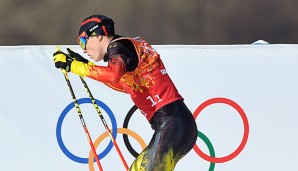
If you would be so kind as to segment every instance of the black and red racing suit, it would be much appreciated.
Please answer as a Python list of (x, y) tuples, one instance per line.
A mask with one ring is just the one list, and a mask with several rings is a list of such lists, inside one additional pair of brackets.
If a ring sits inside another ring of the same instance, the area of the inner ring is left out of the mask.
[(108, 66), (99, 66), (95, 65), (89, 66), (89, 73), (88, 77), (102, 82), (113, 89), (130, 94), (131, 98), (150, 123), (155, 132), (148, 146), (143, 150), (130, 167), (130, 171), (172, 171), (179, 159), (180, 159), (191, 150), (196, 141), (197, 135), (197, 127), (192, 114), (183, 102), (183, 98), (178, 92), (167, 72), (159, 54), (146, 41), (139, 37), (132, 38), (115, 35), (113, 39), (109, 44), (104, 60), (108, 62)]

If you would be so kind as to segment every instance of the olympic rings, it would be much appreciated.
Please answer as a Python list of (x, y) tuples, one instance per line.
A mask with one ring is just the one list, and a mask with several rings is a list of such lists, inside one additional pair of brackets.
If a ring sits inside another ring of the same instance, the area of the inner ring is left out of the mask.
[[(209, 171), (214, 171), (215, 163), (222, 163), (231, 160), (237, 156), (243, 149), (247, 142), (249, 133), (249, 127), (248, 120), (245, 113), (239, 105), (233, 101), (229, 99), (225, 98), (213, 98), (208, 100), (203, 103), (197, 108), (193, 114), (194, 119), (196, 119), (200, 112), (208, 106), (217, 103), (223, 103), (228, 105), (234, 108), (240, 115), (242, 119), (244, 126), (244, 132), (242, 140), (240, 144), (235, 151), (228, 155), (224, 157), (215, 157), (215, 152), (213, 146), (208, 138), (204, 134), (197, 130), (197, 136), (203, 140), (207, 146), (209, 151), (210, 156), (207, 155), (199, 149), (196, 143), (193, 148), (198, 155), (205, 160), (210, 162)], [(100, 107), (104, 109), (109, 116), (111, 120), (113, 133), (113, 137), (116, 139), (118, 132), (123, 134), (123, 138), (125, 145), (130, 153), (136, 158), (140, 154), (134, 150), (129, 141), (128, 136), (129, 135), (136, 139), (143, 149), (147, 146), (144, 141), (138, 134), (133, 131), (128, 129), (128, 124), (130, 119), (132, 115), (138, 108), (134, 105), (129, 111), (126, 116), (123, 124), (123, 128), (117, 128), (117, 125), (115, 117), (113, 113), (107, 105), (98, 100), (95, 101)], [(74, 155), (68, 151), (64, 144), (62, 140), (61, 131), (62, 123), (67, 113), (74, 107), (74, 103), (70, 103), (63, 111), (59, 117), (56, 129), (56, 135), (59, 146), (65, 155), (72, 160), (79, 163), (88, 163), (90, 171), (94, 171), (94, 157), (90, 151), (89, 158), (81, 158)], [(98, 155), (100, 159), (104, 158), (110, 151), (114, 145), (111, 140), (107, 147), (103, 152)], [(108, 135), (107, 131), (97, 138), (94, 143), (95, 149)], [(89, 98), (83, 98), (78, 100), (78, 104), (92, 103)]]
[(217, 103), (223, 103), (229, 105), (238, 111), (243, 121), (244, 127), (244, 131), (243, 138), (240, 144), (236, 150), (230, 154), (224, 157), (215, 157), (209, 156), (204, 153), (200, 150), (196, 144), (195, 145), (193, 148), (198, 155), (204, 159), (210, 162), (219, 163), (227, 162), (227, 161), (231, 160), (237, 156), (243, 149), (248, 139), (249, 131), (249, 125), (248, 120), (245, 113), (241, 107), (238, 104), (231, 100), (226, 98), (213, 98), (208, 100), (203, 103), (195, 110), (194, 114), (193, 114), (195, 119), (203, 109), (212, 104)]
[[(126, 128), (118, 128), (117, 131), (118, 133), (122, 133), (123, 135), (126, 134), (124, 135), (129, 135), (136, 139), (141, 146), (143, 150), (144, 148), (145, 150), (146, 145), (144, 141), (138, 134), (133, 131)], [(102, 140), (103, 142), (104, 138), (109, 137), (108, 132), (104, 132), (106, 133), (101, 134), (96, 140), (94, 143), (94, 144), (95, 150), (101, 142)], [(94, 156), (92, 152), (92, 150), (91, 152), (90, 150), (88, 163), (89, 167), (89, 171), (94, 171), (94, 165), (92, 164), (94, 164), (93, 160), (94, 162)]]
[[(74, 108), (74, 103), (72, 102), (63, 110), (58, 120), (56, 130), (56, 135), (58, 143), (60, 148), (67, 157), (72, 160), (79, 163), (83, 163), (87, 164), (88, 162), (88, 158), (85, 158), (79, 157), (71, 153), (66, 147), (63, 142), (61, 133), (61, 129), (63, 121), (68, 112), (73, 108)], [(104, 109), (110, 118), (111, 120), (112, 126), (112, 130), (116, 130), (112, 132), (114, 138), (116, 139), (117, 134), (117, 125), (115, 117), (113, 113), (109, 107), (102, 102), (98, 100), (96, 100), (97, 105)], [(99, 159), (103, 158), (109, 153), (113, 146), (113, 144), (111, 140), (107, 147), (103, 152), (98, 155)], [(91, 103), (92, 105), (92, 101), (89, 99), (91, 98), (81, 98), (83, 99), (78, 99), (78, 104)]]

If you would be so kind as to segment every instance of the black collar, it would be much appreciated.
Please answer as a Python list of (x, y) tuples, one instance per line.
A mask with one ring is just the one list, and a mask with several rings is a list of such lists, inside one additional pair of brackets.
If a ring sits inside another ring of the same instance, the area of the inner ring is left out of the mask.
[[(106, 52), (103, 59), (105, 63), (106, 62), (109, 60), (109, 57), (107, 53)], [(117, 35), (114, 35), (111, 41), (112, 41), (119, 38), (124, 37), (119, 35), (115, 34)]]

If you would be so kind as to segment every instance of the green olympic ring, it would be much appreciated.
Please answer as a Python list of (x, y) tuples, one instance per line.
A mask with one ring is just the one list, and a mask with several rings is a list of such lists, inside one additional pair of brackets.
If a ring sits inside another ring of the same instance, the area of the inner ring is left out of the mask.
[[(211, 142), (202, 132), (198, 131), (197, 132), (197, 136), (203, 140), (206, 144), (210, 154), (210, 156), (215, 157), (215, 152), (213, 146)], [(210, 165), (208, 171), (214, 171), (215, 165), (215, 163), (211, 162), (210, 161)]]

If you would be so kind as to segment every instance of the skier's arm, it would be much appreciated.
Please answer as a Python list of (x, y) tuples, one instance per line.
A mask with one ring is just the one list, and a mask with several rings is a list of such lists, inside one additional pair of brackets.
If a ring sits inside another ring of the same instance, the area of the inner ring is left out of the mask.
[(99, 66), (91, 66), (90, 69), (90, 74), (88, 77), (102, 82), (111, 88), (118, 91), (124, 91), (119, 83), (120, 80), (122, 75), (125, 73), (125, 66), (120, 55), (114, 55), (109, 61), (109, 62), (107, 67)]
[[(109, 46), (107, 54), (105, 59), (108, 61), (108, 66), (98, 66), (91, 62), (86, 59), (79, 54), (68, 49), (69, 54), (54, 54), (54, 58), (55, 64), (57, 68), (67, 68), (66, 71), (69, 72), (69, 71), (81, 76), (85, 76), (99, 81), (116, 90), (120, 91), (124, 91), (119, 83), (122, 76), (126, 71), (130, 71), (134, 70), (138, 63), (138, 58), (131, 42), (119, 41), (121, 42), (114, 42), (113, 46)], [(70, 58), (72, 60), (66, 60)], [(56, 64), (60, 64), (59, 66)]]
[(113, 84), (119, 82), (120, 79), (122, 75), (126, 72), (125, 65), (120, 55), (116, 54), (110, 57), (109, 59), (108, 66), (98, 66), (91, 62), (86, 59), (79, 54), (69, 49), (67, 49), (69, 53), (70, 54), (66, 54), (62, 52), (58, 52), (54, 53), (54, 59), (56, 67), (66, 69), (67, 73), (69, 71), (81, 76), (85, 76), (100, 81), (104, 83)]

